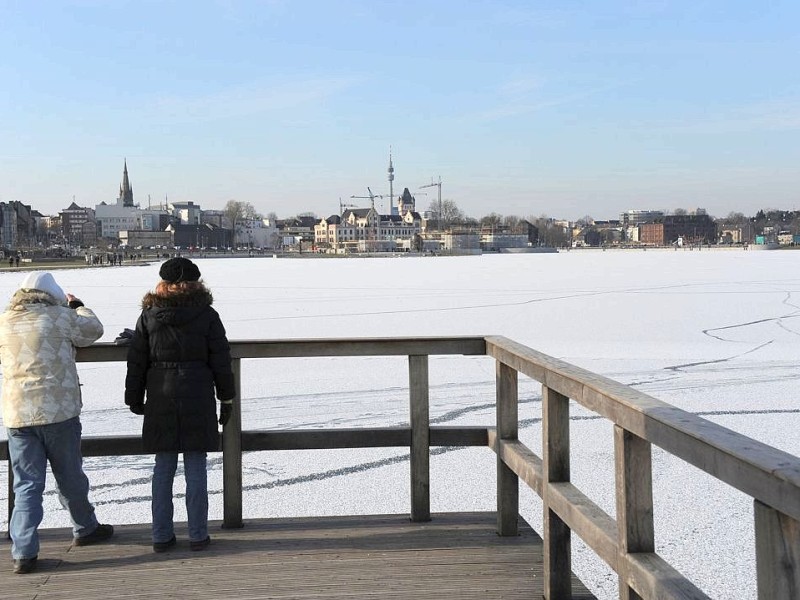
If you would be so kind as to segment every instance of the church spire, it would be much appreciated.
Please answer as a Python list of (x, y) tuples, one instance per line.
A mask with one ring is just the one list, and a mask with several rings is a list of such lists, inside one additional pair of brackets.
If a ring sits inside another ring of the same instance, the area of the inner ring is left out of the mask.
[(124, 164), (123, 180), (120, 189), (120, 193), (116, 204), (126, 207), (134, 207), (133, 196), (133, 191), (130, 185), (126, 158)]

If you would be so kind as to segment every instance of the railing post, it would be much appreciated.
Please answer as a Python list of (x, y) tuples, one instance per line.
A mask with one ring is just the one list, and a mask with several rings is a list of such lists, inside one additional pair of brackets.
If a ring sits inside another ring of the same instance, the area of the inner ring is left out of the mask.
[[(496, 411), (497, 441), (498, 445), (502, 440), (516, 440), (518, 436), (518, 372), (508, 365), (496, 361)], [(503, 462), (499, 448), (496, 448), (497, 460), (497, 526), (498, 534), (502, 536), (518, 536), (519, 494), (518, 490), (519, 486), (518, 476)]]
[(223, 528), (239, 528), (243, 527), (242, 510), (242, 460), (241, 437), (242, 428), (241, 411), (241, 359), (233, 358), (232, 363), (236, 393), (233, 403), (233, 412), (228, 422), (223, 428), (222, 440), (223, 460)]
[(755, 536), (758, 600), (787, 600), (800, 598), (800, 522), (754, 499)]
[(429, 372), (427, 355), (409, 355), (410, 420), (411, 433), (410, 454), (410, 478), (411, 510), (410, 519), (415, 522), (430, 521), (430, 477), (429, 466), (430, 458), (429, 405)]
[(571, 599), (571, 533), (569, 528), (557, 514), (549, 508), (549, 487), (551, 483), (570, 482), (569, 398), (544, 385), (542, 390), (543, 404), (543, 425), (543, 474), (545, 479), (543, 489), (544, 554), (543, 559), (544, 597), (549, 600)]
[[(640, 552), (655, 552), (655, 541), (653, 509), (651, 443), (624, 429), (618, 425), (614, 425), (615, 472), (616, 486), (616, 518), (618, 530), (618, 547), (621, 555)], [(641, 596), (632, 589), (627, 573), (619, 573), (619, 599), (624, 600), (641, 600)]]

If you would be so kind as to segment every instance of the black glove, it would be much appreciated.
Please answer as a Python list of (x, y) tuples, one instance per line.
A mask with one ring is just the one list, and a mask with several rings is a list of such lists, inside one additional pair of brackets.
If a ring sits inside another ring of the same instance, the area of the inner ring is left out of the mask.
[(144, 413), (144, 405), (143, 403), (139, 403), (137, 404), (133, 404), (129, 406), (130, 411), (135, 414), (138, 415), (143, 415)]
[(220, 403), (220, 411), (219, 424), (225, 426), (228, 422), (232, 414), (233, 410), (233, 403)]
[(114, 343), (117, 345), (124, 345), (126, 346), (131, 344), (135, 331), (126, 327), (117, 337)]

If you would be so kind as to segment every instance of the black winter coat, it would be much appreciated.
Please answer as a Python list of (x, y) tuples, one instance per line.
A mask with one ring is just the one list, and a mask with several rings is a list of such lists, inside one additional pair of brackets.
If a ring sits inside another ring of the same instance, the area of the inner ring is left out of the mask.
[(211, 306), (213, 298), (204, 287), (185, 293), (174, 293), (167, 296), (148, 293), (142, 301), (143, 310), (137, 322), (135, 334), (128, 351), (125, 402), (129, 407), (144, 403), (143, 444), (145, 452), (173, 451), (217, 451), (219, 447), (215, 395), (221, 400), (231, 400), (235, 395), (229, 343), (219, 315)]

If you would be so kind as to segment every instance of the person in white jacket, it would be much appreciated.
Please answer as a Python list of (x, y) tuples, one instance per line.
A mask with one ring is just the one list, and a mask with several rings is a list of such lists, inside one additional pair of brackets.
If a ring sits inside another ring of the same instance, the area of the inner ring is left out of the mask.
[(31, 272), (24, 279), (0, 318), (0, 361), (2, 365), (2, 414), (7, 433), (15, 502), (9, 525), (15, 574), (35, 571), (39, 549), (38, 527), (43, 517), (42, 499), (48, 461), (55, 478), (61, 503), (69, 512), (73, 525), (73, 545), (82, 546), (107, 540), (113, 533), (113, 526), (99, 524), (88, 497), (89, 483), (82, 467), (80, 414), (82, 405), (80, 387), (75, 359), (75, 348), (90, 345), (103, 335), (103, 326), (95, 314), (73, 295), (64, 293), (51, 274), (46, 272)]

